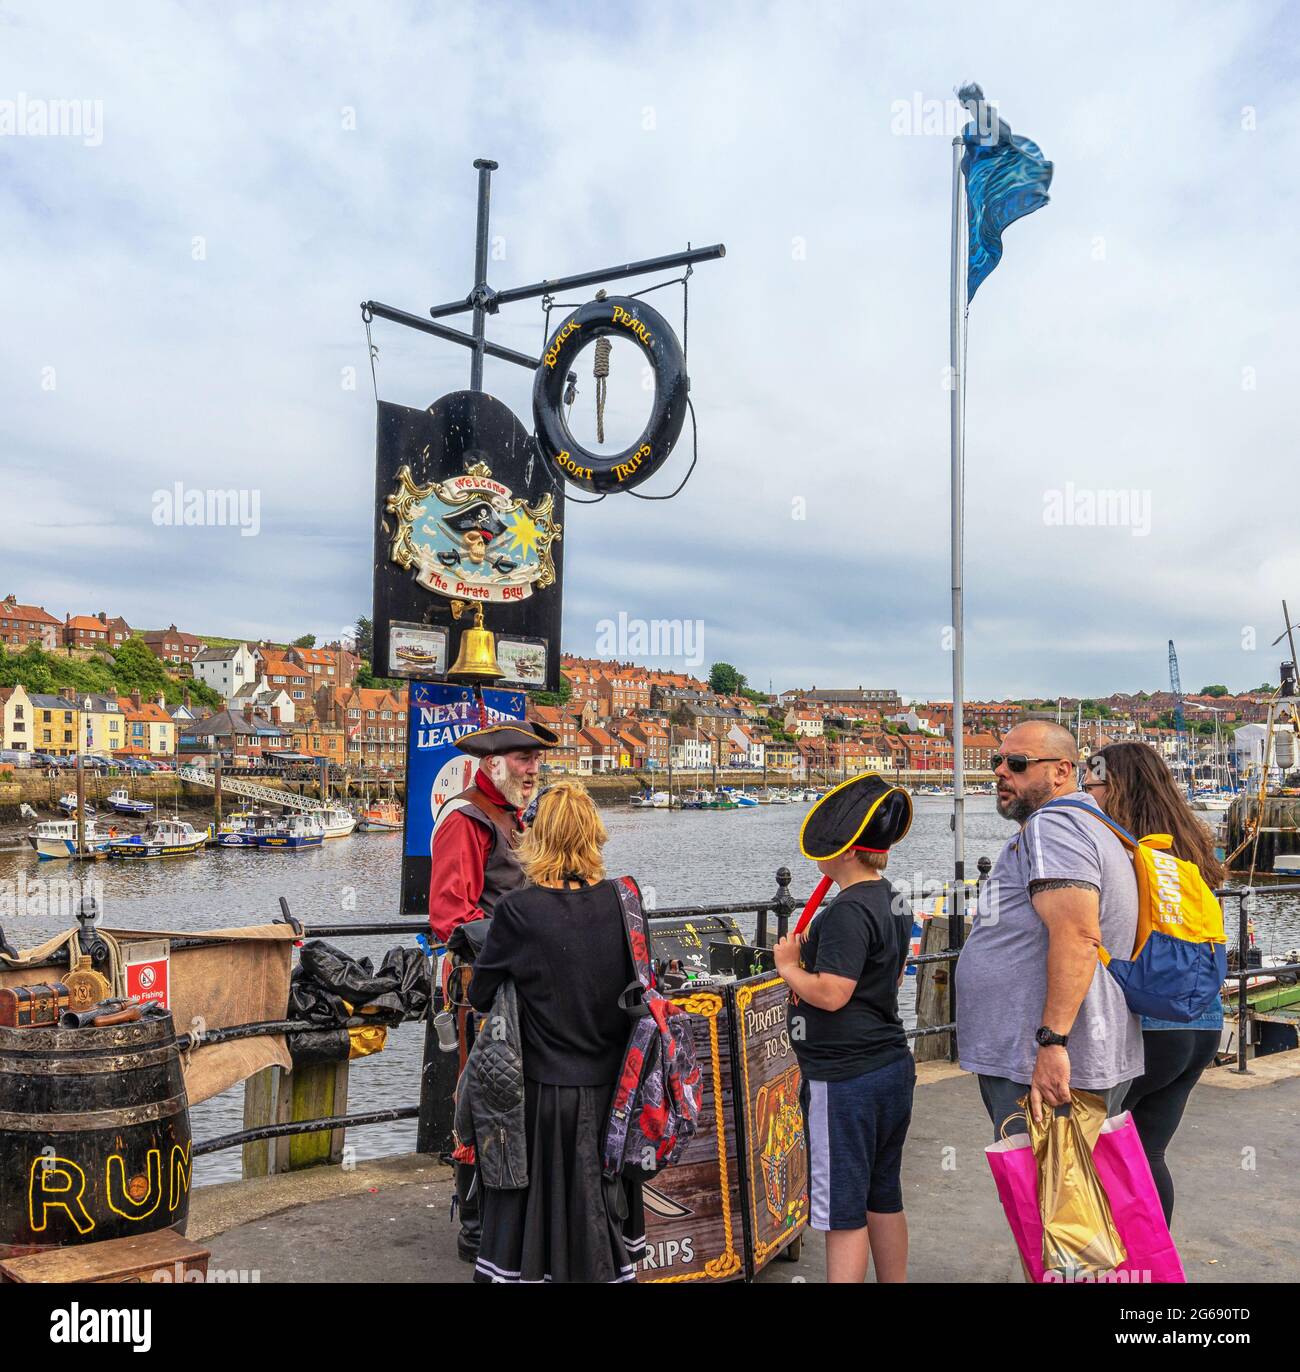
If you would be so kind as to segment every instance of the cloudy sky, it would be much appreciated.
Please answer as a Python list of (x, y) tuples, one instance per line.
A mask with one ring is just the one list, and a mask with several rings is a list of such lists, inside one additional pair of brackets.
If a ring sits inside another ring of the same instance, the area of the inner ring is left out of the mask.
[[(0, 335), (0, 429), (6, 478), (0, 509), (0, 590), (63, 612), (124, 614), (133, 625), (242, 636), (332, 636), (369, 608), (375, 408), (358, 302), (369, 297), (418, 312), (467, 292), (473, 263), (474, 157), (494, 157), (492, 283), (500, 287), (716, 241), (728, 252), (692, 278), (689, 345), (700, 463), (680, 498), (658, 505), (621, 496), (566, 516), (565, 648), (592, 652), (602, 619), (701, 621), (704, 662), (731, 660), (757, 685), (888, 685), (921, 697), (950, 695), (947, 357), (951, 99), (957, 83), (978, 79), (1015, 131), (1033, 137), (1056, 166), (1050, 206), (1007, 231), (1005, 258), (971, 307), (967, 461), (967, 683), (974, 697), (1160, 688), (1172, 636), (1187, 686), (1275, 682), (1281, 596), (1298, 608), (1296, 240), (1300, 127), (1295, 18), (1283, 3), (610, 5), (322, 3), (309, 6), (7, 4), (0, 14), (0, 224), (6, 327)], [(467, 353), (392, 325), (375, 324), (382, 397), (420, 407), (468, 383)], [(256, 497), (259, 530), (158, 526), (155, 494), (177, 484)], [(632, 439), (648, 409), (637, 354), (622, 344), (615, 351), (610, 437)], [(32, 133), (33, 101), (92, 101), (81, 137)], [(535, 352), (543, 327), (536, 301), (507, 308), (488, 325), (496, 340)], [(530, 374), (489, 360), (485, 384), (531, 425)], [(686, 440), (646, 490), (671, 489), (690, 455)], [(585, 377), (575, 422), (591, 434), (592, 383)], [(1120, 522), (1086, 523), (1097, 493)], [(678, 321), (679, 291), (653, 297)]]

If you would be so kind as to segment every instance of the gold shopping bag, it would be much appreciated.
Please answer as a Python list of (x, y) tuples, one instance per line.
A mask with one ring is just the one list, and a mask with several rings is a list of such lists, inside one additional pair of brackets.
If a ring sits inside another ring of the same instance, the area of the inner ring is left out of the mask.
[(1023, 1108), (1038, 1171), (1038, 1199), (1043, 1228), (1043, 1264), (1045, 1273), (1055, 1272), (1065, 1277), (1085, 1273), (1097, 1274), (1113, 1271), (1127, 1259), (1127, 1252), (1114, 1222), (1111, 1208), (1092, 1161), (1092, 1151), (1106, 1116), (1103, 1098), (1086, 1091), (1071, 1091), (1071, 1103), (1063, 1115), (1045, 1104), (1043, 1122), (1034, 1121), (1026, 1096), (1017, 1102)]

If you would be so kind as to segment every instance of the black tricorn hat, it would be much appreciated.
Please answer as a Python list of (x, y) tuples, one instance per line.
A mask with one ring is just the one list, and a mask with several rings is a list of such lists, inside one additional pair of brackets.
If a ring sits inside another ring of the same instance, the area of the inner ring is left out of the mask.
[(521, 721), (489, 726), (461, 736), (455, 743), (456, 748), (472, 756), (485, 757), (520, 750), (534, 750), (559, 746), (559, 736), (545, 726), (531, 721)]
[(507, 526), (498, 516), (492, 506), (485, 501), (477, 501), (456, 515), (445, 517), (444, 522), (448, 528), (463, 536), (477, 531), (488, 542), (506, 532)]
[(800, 848), (805, 857), (815, 861), (835, 858), (848, 850), (885, 851), (905, 836), (912, 822), (912, 802), (908, 792), (885, 781), (877, 773), (865, 773), (841, 783), (816, 802), (805, 817), (800, 833)]

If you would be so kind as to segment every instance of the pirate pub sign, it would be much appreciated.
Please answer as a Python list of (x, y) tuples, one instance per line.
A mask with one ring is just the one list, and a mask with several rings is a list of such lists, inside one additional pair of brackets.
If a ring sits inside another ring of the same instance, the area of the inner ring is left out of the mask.
[(424, 412), (381, 402), (378, 417), (374, 602), (374, 670), (378, 676), (443, 676), (455, 655), (461, 631), (473, 624), (473, 606), (482, 606), (485, 627), (496, 636), (505, 684), (558, 691), (561, 606), (563, 494), (537, 453), (532, 437), (505, 404), (483, 393), (462, 391), (446, 396)]

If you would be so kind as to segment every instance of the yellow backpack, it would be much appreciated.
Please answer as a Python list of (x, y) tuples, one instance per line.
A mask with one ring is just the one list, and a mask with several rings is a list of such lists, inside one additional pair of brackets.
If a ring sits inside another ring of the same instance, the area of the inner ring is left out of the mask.
[(1138, 918), (1134, 947), (1128, 960), (1116, 958), (1103, 947), (1098, 950), (1102, 963), (1121, 986), (1130, 1009), (1148, 1017), (1186, 1023), (1199, 1019), (1219, 995), (1227, 972), (1227, 950), (1222, 907), (1195, 864), (1172, 855), (1170, 834), (1151, 834), (1138, 839), (1090, 803), (1061, 799), (1044, 808), (1068, 808), (1086, 812), (1107, 826), (1126, 848), (1134, 867), (1138, 896)]

